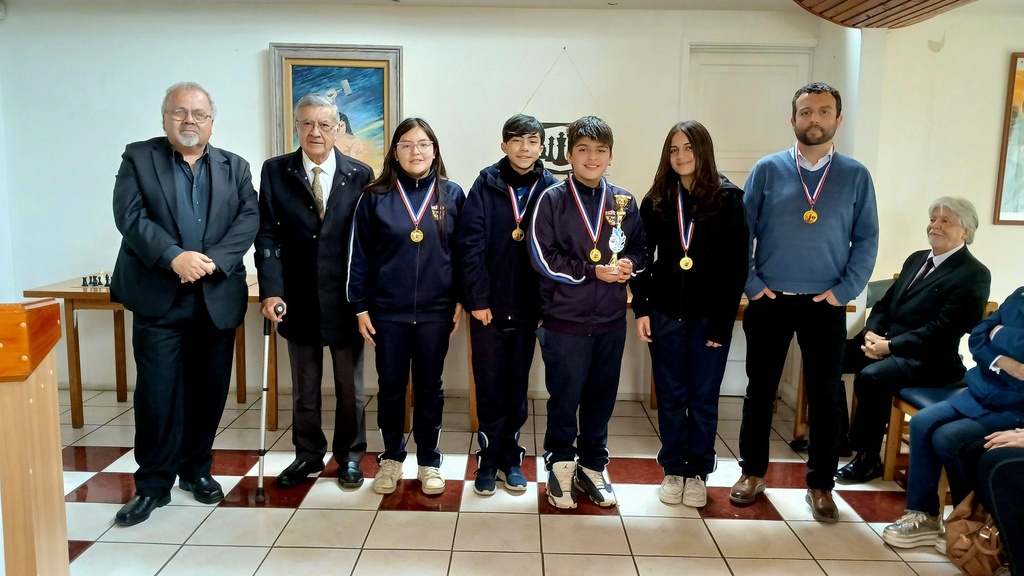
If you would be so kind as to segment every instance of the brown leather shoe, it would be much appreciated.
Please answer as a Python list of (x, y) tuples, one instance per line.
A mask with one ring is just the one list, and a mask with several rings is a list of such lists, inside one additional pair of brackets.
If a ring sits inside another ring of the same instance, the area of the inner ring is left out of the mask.
[(740, 504), (749, 504), (753, 502), (758, 494), (763, 493), (765, 489), (763, 478), (749, 475), (743, 474), (733, 486), (730, 495), (730, 500), (735, 503)]
[(830, 491), (819, 489), (808, 489), (804, 499), (811, 508), (812, 514), (816, 521), (828, 523), (834, 523), (838, 521), (839, 513)]

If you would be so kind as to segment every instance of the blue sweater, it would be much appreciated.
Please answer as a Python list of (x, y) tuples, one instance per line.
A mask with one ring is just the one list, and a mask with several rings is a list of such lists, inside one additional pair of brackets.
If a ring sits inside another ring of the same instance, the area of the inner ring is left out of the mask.
[[(752, 256), (745, 292), (751, 298), (767, 287), (774, 291), (810, 294), (819, 294), (831, 289), (836, 299), (844, 304), (855, 298), (865, 287), (874, 266), (878, 244), (878, 222), (873, 184), (868, 170), (854, 159), (834, 153), (827, 178), (814, 207), (819, 219), (813, 224), (804, 223), (802, 216), (809, 208), (796, 168), (793, 151), (789, 149), (763, 158), (752, 169), (745, 185), (744, 203), (749, 227)], [(802, 170), (805, 181), (812, 194), (825, 169), (814, 172)]]

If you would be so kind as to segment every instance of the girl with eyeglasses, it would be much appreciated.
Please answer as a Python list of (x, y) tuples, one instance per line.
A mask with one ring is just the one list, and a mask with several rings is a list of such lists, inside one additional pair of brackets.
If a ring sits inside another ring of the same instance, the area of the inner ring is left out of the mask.
[(451, 334), (457, 330), (462, 315), (453, 257), (454, 227), (466, 196), (459, 184), (448, 179), (436, 135), (424, 119), (407, 118), (397, 126), (380, 175), (366, 187), (356, 207), (349, 258), (348, 298), (356, 307), (360, 333), (374, 349), (379, 380), (378, 423), (386, 449), (377, 457), (380, 468), (373, 482), (374, 491), (383, 495), (394, 492), (402, 475), (402, 464), (407, 456), (404, 433), (406, 389), (411, 367), (415, 403), (413, 429), (421, 490), (430, 495), (443, 493), (445, 483), (439, 471), (442, 456), (438, 446), (444, 401), (441, 376)]

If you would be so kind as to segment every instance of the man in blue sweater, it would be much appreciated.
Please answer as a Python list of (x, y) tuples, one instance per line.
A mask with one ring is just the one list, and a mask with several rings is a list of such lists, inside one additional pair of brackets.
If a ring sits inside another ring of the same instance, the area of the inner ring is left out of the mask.
[(760, 159), (746, 180), (744, 200), (751, 237), (751, 266), (745, 291), (750, 301), (742, 320), (747, 342), (746, 369), (748, 378), (740, 434), (741, 477), (732, 488), (730, 499), (737, 504), (750, 504), (765, 488), (763, 479), (767, 471), (773, 406), (790, 342), (795, 332), (801, 349), (813, 439), (810, 445), (806, 479), (808, 489), (806, 500), (816, 521), (837, 522), (838, 512), (831, 494), (838, 462), (837, 451), (840, 422), (840, 376), (846, 336), (845, 305), (864, 289), (874, 266), (879, 236), (873, 183), (866, 167), (853, 159), (836, 153), (832, 140), (843, 118), (840, 92), (823, 83), (813, 83), (799, 89), (793, 97), (791, 122), (798, 141), (793, 148)]

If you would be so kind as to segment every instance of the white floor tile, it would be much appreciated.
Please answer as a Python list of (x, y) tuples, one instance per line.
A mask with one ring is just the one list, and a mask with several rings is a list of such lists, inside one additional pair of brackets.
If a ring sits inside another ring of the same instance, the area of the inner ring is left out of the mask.
[(552, 553), (545, 552), (543, 556), (545, 576), (581, 576), (595, 574), (626, 576), (638, 574), (632, 557), (621, 555), (583, 554), (585, 555)]
[(65, 504), (68, 540), (96, 541), (113, 525), (114, 515), (121, 508), (121, 504), (90, 503), (79, 502), (69, 502)]
[[(807, 489), (790, 489), (766, 488), (765, 493), (768, 498), (784, 520), (809, 521), (814, 521), (810, 506), (805, 501)], [(860, 522), (861, 518), (838, 493), (833, 492), (833, 498), (839, 512), (839, 520), (843, 522)]]
[(180, 547), (175, 545), (109, 543), (97, 542), (84, 551), (71, 565), (71, 576), (154, 576), (167, 562)]
[(457, 551), (530, 552), (540, 553), (540, 526), (538, 517), (533, 515), (488, 513), (460, 513), (455, 538), (453, 549)]
[(73, 443), (75, 446), (103, 446), (126, 447), (133, 447), (135, 439), (135, 430), (134, 426), (121, 426), (105, 425), (89, 433)]
[(364, 550), (360, 555), (352, 576), (410, 575), (423, 576), (447, 576), (451, 555), (450, 551), (413, 550), (396, 549), (398, 550)]
[(543, 551), (546, 553), (561, 554), (629, 554), (630, 552), (621, 518), (614, 516), (602, 516), (540, 515)]
[(499, 574), (514, 574), (518, 576), (543, 576), (543, 562), (541, 554), (537, 553), (466, 552), (455, 551), (452, 555), (450, 568), (448, 574), (462, 576), (493, 576)]
[(915, 571), (903, 562), (882, 562), (860, 561), (830, 560), (823, 560), (818, 563), (828, 576), (915, 576)]
[[(131, 410), (131, 405), (125, 404), (120, 406), (113, 406), (91, 405), (83, 407), (83, 423), (93, 425), (103, 425), (109, 423), (114, 419)], [(61, 424), (72, 424), (71, 411), (61, 413), (59, 419)]]
[(383, 496), (372, 491), (372, 478), (368, 476), (357, 490), (342, 489), (335, 478), (317, 478), (301, 504), (299, 509), (367, 510), (377, 511)]
[(811, 555), (785, 522), (762, 520), (708, 519), (706, 523), (725, 558), (763, 558), (786, 559), (810, 559)]
[(622, 519), (632, 553), (636, 556), (692, 556), (703, 557), (714, 556), (718, 553), (715, 543), (703, 521), (699, 519), (679, 518), (646, 518), (628, 517)]
[[(213, 449), (244, 449), (257, 450), (260, 445), (260, 429), (228, 428), (218, 433), (214, 441)], [(272, 446), (284, 435), (285, 430), (280, 428), (275, 432), (266, 431), (266, 446)]]
[(463, 484), (463, 490), (460, 512), (481, 512), (504, 513), (537, 514), (538, 510), (537, 482), (527, 482), (527, 491), (519, 493), (510, 493), (504, 489), (502, 483), (498, 481), (495, 493), (490, 496), (482, 496), (475, 493), (472, 481), (468, 481)]
[(833, 524), (824, 524), (816, 522), (801, 522), (795, 521), (788, 523), (813, 556), (820, 560), (870, 560), (895, 561), (900, 559), (870, 527), (863, 523), (840, 522)]
[(681, 504), (677, 505), (668, 505), (661, 502), (658, 496), (660, 485), (634, 484), (615, 483), (614, 488), (618, 504), (618, 509), (621, 516), (692, 518), (700, 518), (698, 510)]
[(128, 390), (126, 402), (118, 402), (116, 396), (116, 391), (112, 390), (97, 392), (83, 391), (83, 406), (115, 406), (128, 408), (132, 408), (133, 404), (133, 391)]
[(728, 558), (727, 562), (734, 576), (792, 576), (796, 574), (803, 576), (820, 576), (825, 574), (814, 560), (757, 559), (750, 559)]
[(251, 576), (257, 570), (269, 551), (269, 548), (249, 547), (205, 546), (184, 546), (171, 560), (164, 569), (160, 572), (160, 576)]
[(635, 560), (640, 576), (677, 576), (681, 575), (720, 576), (732, 576), (724, 559), (720, 558), (655, 557), (637, 557)]
[(361, 548), (376, 514), (372, 511), (346, 510), (297, 510), (288, 523), (274, 546), (295, 547), (348, 548)]
[(95, 472), (71, 472), (65, 471), (63, 474), (63, 484), (65, 496), (73, 491), (95, 475)]
[(98, 539), (105, 542), (123, 542), (173, 544), (183, 544), (213, 511), (212, 507), (180, 506), (165, 506), (154, 510), (148, 521), (129, 527), (114, 526)]
[(377, 515), (366, 541), (365, 548), (415, 550), (440, 550), (451, 551), (453, 542), (458, 514), (453, 512), (410, 512), (380, 511)]
[(360, 551), (351, 549), (295, 548), (272, 548), (254, 576), (276, 576), (296, 574), (350, 574), (359, 557)]
[(221, 507), (214, 510), (186, 543), (194, 545), (263, 546), (272, 546), (295, 511), (291, 509), (279, 509), (265, 508), (259, 509), (225, 508)]

